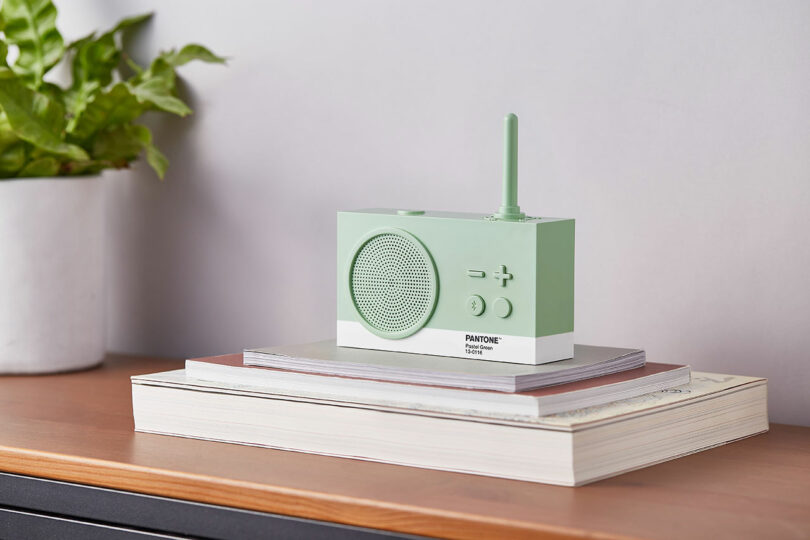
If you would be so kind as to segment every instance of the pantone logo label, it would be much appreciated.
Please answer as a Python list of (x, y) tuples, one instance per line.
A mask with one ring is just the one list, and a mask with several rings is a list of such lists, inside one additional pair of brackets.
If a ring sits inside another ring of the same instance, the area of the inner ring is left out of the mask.
[(468, 334), (465, 334), (464, 354), (468, 357), (482, 357), (487, 356), (495, 352), (495, 348), (500, 344), (501, 337), (497, 336)]

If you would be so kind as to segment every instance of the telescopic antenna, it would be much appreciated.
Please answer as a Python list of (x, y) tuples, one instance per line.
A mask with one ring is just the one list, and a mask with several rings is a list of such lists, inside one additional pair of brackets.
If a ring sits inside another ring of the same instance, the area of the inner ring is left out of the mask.
[(493, 216), (497, 219), (511, 221), (520, 221), (525, 219), (525, 214), (521, 212), (517, 202), (518, 145), (518, 118), (515, 114), (511, 113), (504, 118), (504, 160), (502, 194), (502, 204), (499, 209)]

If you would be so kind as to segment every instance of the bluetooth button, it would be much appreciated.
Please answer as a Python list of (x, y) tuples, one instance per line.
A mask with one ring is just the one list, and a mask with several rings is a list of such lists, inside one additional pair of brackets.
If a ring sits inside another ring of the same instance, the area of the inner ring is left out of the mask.
[(485, 309), (485, 305), (484, 301), (482, 297), (478, 295), (472, 295), (467, 298), (466, 303), (466, 309), (468, 313), (474, 316), (479, 316), (483, 313)]

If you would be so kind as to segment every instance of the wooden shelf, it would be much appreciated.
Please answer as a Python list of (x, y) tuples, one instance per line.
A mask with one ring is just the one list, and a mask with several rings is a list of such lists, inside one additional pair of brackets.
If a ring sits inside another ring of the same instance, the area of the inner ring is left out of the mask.
[(0, 471), (213, 504), (415, 534), (460, 538), (540, 537), (545, 538), (593, 537), (612, 538), (810, 538), (810, 428), (772, 424), (770, 433), (579, 488), (568, 488), (242, 446), (133, 432), (130, 375), (182, 368), (182, 361), (122, 356), (110, 356), (99, 369), (69, 374), (25, 377), (0, 377)]

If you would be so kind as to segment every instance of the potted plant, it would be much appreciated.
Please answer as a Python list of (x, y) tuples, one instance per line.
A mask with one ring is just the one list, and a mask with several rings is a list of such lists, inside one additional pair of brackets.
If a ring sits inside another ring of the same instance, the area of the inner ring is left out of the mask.
[[(221, 63), (225, 60), (196, 43), (161, 53), (146, 67), (139, 66), (121, 50), (121, 33), (147, 20), (151, 14), (124, 19), (106, 33), (93, 33), (67, 45), (55, 25), (57, 10), (49, 0), (3, 0), (0, 9), (0, 240), (0, 373), (38, 373), (81, 369), (101, 362), (105, 352), (105, 317), (103, 255), (104, 214), (101, 170), (125, 168), (142, 154), (161, 179), (169, 162), (154, 145), (149, 128), (135, 122), (145, 111), (161, 111), (185, 117), (192, 110), (175, 94), (176, 68), (194, 60)], [(71, 82), (61, 86), (47, 79), (48, 72), (62, 61), (70, 66)], [(17, 53), (15, 62), (9, 63), (9, 47)]]

